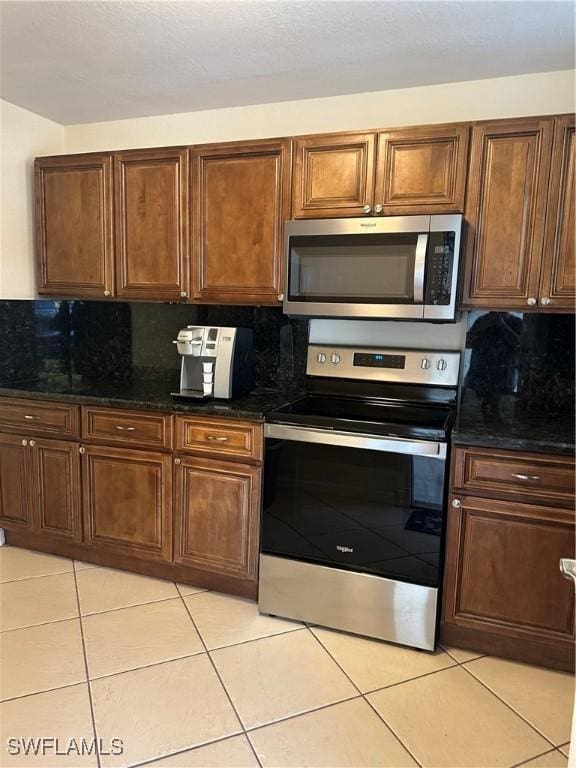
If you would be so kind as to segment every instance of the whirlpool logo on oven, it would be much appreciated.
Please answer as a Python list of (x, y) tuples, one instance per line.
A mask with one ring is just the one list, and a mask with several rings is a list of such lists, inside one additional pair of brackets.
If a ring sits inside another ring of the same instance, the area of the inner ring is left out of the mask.
[(338, 551), (344, 553), (353, 553), (355, 548), (347, 546), (343, 545), (336, 545), (337, 552)]

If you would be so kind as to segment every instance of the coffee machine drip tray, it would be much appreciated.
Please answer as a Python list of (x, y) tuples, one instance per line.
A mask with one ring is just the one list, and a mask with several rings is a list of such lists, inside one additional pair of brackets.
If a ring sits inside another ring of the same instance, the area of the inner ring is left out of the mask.
[(171, 396), (176, 399), (181, 399), (208, 400), (213, 396), (210, 394), (206, 394), (200, 390), (185, 389), (178, 392), (171, 392)]

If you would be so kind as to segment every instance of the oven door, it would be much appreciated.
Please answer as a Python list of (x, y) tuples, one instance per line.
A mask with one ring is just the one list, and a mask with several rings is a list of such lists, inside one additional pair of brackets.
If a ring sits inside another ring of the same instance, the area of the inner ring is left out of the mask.
[(392, 439), (275, 424), (265, 426), (266, 441), (262, 541), (262, 553), (356, 572), (381, 576), (398, 581), (433, 587), (440, 585), (445, 515), (446, 443)]
[(287, 274), (284, 312), (288, 314), (302, 314), (315, 316), (424, 318), (424, 309), (426, 256), (430, 226), (430, 216), (386, 217), (385, 218), (302, 221), (288, 222), (286, 229)]

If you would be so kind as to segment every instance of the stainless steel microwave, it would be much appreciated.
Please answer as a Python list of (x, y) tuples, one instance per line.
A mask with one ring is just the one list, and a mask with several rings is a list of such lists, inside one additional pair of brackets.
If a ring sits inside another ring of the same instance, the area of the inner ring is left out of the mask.
[(376, 318), (439, 321), (454, 321), (456, 313), (462, 214), (441, 215), (289, 221), (286, 225), (286, 276), (283, 309), (286, 314), (322, 317)]

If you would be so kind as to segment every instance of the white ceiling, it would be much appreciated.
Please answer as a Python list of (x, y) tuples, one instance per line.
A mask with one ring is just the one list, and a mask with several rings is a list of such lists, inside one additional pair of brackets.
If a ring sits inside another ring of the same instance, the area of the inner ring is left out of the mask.
[(382, 0), (251, 0), (191, 2), (100, 2), (75, 0), (30, 2), (3, 0), (0, 4), (0, 95), (6, 100), (64, 124), (193, 111), (228, 106), (262, 103), (573, 68), (574, 64), (574, 2), (544, 1), (395, 2)]

